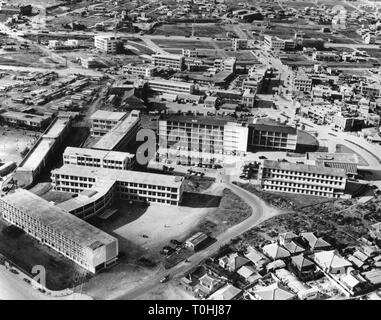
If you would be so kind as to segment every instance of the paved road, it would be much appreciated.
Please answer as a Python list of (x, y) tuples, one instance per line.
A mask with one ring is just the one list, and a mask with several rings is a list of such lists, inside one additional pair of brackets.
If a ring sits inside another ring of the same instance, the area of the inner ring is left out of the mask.
[(230, 183), (224, 183), (223, 186), (229, 188), (246, 202), (252, 209), (252, 214), (250, 217), (239, 224), (230, 228), (216, 238), (217, 241), (207, 248), (195, 254), (189, 258), (190, 263), (182, 262), (168, 271), (162, 270), (154, 276), (146, 280), (136, 288), (128, 291), (116, 299), (121, 300), (129, 300), (136, 299), (148, 292), (160, 286), (165, 286), (165, 284), (160, 284), (160, 280), (165, 274), (169, 274), (172, 279), (178, 280), (187, 272), (191, 269), (200, 264), (200, 262), (214, 253), (223, 245), (227, 243), (234, 238), (245, 232), (261, 222), (280, 213), (280, 212), (268, 206), (263, 200), (243, 189)]

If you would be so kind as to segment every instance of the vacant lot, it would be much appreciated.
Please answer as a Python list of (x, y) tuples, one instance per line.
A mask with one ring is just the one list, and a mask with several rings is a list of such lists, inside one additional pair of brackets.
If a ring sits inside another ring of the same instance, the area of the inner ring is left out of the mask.
[(30, 149), (38, 138), (41, 133), (37, 132), (11, 128), (0, 127), (0, 162), (4, 162), (13, 161), (17, 163), (20, 163), (23, 157), (22, 157), (21, 153), (26, 147)]
[(222, 195), (220, 203), (217, 209), (214, 209), (214, 211), (206, 216), (195, 228), (192, 232), (192, 234), (201, 231), (213, 237), (214, 237), (223, 232), (229, 228), (241, 222), (249, 217), (252, 213), (251, 208), (239, 197), (229, 189), (224, 189)]
[[(186, 23), (184, 24), (166, 24), (159, 26), (161, 27), (156, 28), (153, 34), (161, 35), (178, 36), (192, 36), (192, 23)], [(194, 24), (193, 28), (195, 37), (226, 37), (227, 28), (217, 24), (211, 23), (209, 24)]]
[(45, 267), (46, 271), (47, 288), (53, 290), (62, 290), (66, 288), (70, 288), (77, 284), (78, 275), (83, 279), (87, 272), (73, 262), (59, 254), (53, 250), (43, 245), (28, 235), (22, 230), (10, 225), (0, 218), (0, 253), (14, 263), (26, 273), (30, 274), (33, 267), (37, 265), (41, 265)]
[(176, 40), (168, 38), (169, 39), (153, 39), (152, 41), (158, 45), (163, 48), (177, 48), (192, 49), (196, 47), (202, 49), (214, 49), (214, 47), (212, 43), (204, 41), (194, 40), (190, 41), (182, 40)]

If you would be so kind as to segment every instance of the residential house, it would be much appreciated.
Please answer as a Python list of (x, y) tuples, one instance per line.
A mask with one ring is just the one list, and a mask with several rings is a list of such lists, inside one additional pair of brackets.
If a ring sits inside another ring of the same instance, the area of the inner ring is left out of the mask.
[(312, 257), (315, 262), (324, 272), (332, 274), (346, 274), (347, 268), (353, 266), (350, 262), (344, 258), (335, 250), (329, 251), (322, 251), (314, 253)]
[(314, 251), (319, 250), (327, 250), (331, 248), (331, 245), (322, 238), (321, 237), (319, 238), (312, 232), (304, 232), (306, 233), (301, 233), (301, 236), (308, 245), (310, 249)]
[(199, 284), (196, 286), (195, 293), (201, 296), (208, 296), (222, 286), (224, 282), (220, 279), (215, 277), (208, 274), (204, 274), (199, 280)]
[(246, 252), (245, 257), (251, 261), (255, 266), (258, 271), (261, 272), (270, 261), (267, 257), (253, 247), (249, 246), (247, 249), (247, 254)]
[(239, 270), (238, 268), (237, 274), (238, 274), (247, 282), (251, 284), (255, 283), (257, 281), (261, 278), (261, 276), (254, 267), (250, 266), (242, 266)]
[(259, 287), (248, 292), (248, 298), (254, 300), (294, 300), (297, 296), (289, 290), (278, 282), (276, 282), (266, 287)]
[(239, 289), (230, 284), (226, 284), (226, 285), (215, 292), (207, 299), (210, 300), (234, 300), (238, 298), (242, 291), (242, 290)]
[(262, 249), (263, 253), (269, 257), (273, 260), (275, 260), (290, 257), (290, 253), (287, 250), (280, 246), (276, 243), (271, 243), (273, 244), (265, 245)]
[(219, 265), (223, 268), (231, 272), (237, 271), (239, 268), (249, 263), (251, 261), (246, 258), (241, 256), (237, 253), (232, 253), (219, 259)]

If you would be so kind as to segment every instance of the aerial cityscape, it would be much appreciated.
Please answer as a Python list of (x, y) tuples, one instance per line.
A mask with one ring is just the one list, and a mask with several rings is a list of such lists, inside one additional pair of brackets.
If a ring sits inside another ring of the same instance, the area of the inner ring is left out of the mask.
[[(213, 309), (214, 316), (229, 314), (226, 301), (259, 300), (381, 300), (381, 0), (371, 0), (0, 0), (0, 300), (190, 300), (199, 302), (225, 301), (224, 307)], [(204, 315), (203, 309), (167, 309), (153, 304), (145, 314), (178, 317), (184, 311)]]

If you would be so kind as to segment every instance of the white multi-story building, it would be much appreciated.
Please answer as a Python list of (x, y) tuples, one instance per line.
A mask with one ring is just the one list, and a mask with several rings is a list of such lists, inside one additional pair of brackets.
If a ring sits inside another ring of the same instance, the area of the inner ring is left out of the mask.
[(67, 147), (63, 154), (63, 164), (71, 164), (75, 165), (84, 166), (104, 168), (114, 169), (125, 170), (131, 169), (134, 163), (134, 155), (126, 152), (111, 151), (97, 150), (86, 148)]
[(152, 63), (154, 66), (161, 67), (170, 68), (176, 70), (183, 70), (185, 65), (184, 62), (184, 57), (183, 55), (171, 54), (155, 54), (153, 55), (152, 56)]
[(140, 128), (140, 111), (132, 110), (130, 114), (117, 123), (113, 128), (100, 138), (101, 139), (92, 146), (92, 149), (116, 151), (126, 146), (135, 139), (137, 133)]
[(344, 194), (346, 183), (346, 170), (339, 168), (335, 168), (320, 166), (268, 160), (264, 160), (262, 165), (260, 167), (258, 176), (262, 189), (268, 191), (294, 193), (325, 197), (338, 198)]
[(140, 76), (146, 78), (150, 78), (154, 75), (155, 67), (154, 67), (151, 65), (143, 65), (145, 64), (139, 65), (132, 64), (128, 64), (124, 66), (123, 67), (123, 71), (126, 73), (136, 76)]
[(44, 244), (56, 251), (93, 273), (98, 271), (112, 264), (117, 260), (118, 252), (118, 240), (77, 217), (30, 192), (23, 189), (18, 189), (14, 192), (8, 194), (0, 199), (0, 216), (7, 221), (21, 229)]
[(176, 160), (185, 164), (193, 164), (201, 163), (210, 164), (219, 162), (223, 162), (224, 155), (239, 155), (245, 153), (247, 149), (248, 128), (239, 123), (231, 122), (226, 120), (200, 116), (191, 118), (179, 115), (168, 115), (161, 118), (158, 123), (159, 141), (159, 160), (163, 161), (166, 159)]
[(193, 94), (194, 90), (194, 84), (186, 82), (175, 81), (160, 79), (154, 79), (148, 81), (148, 86), (150, 90), (159, 93), (180, 94)]
[(248, 40), (246, 39), (240, 39), (234, 38), (236, 39), (232, 39), (232, 47), (234, 51), (237, 51), (243, 49), (247, 49), (248, 45)]
[(99, 50), (108, 54), (114, 54), (117, 52), (118, 46), (121, 42), (121, 41), (118, 37), (112, 36), (102, 35), (98, 35), (94, 37), (94, 46)]
[(82, 218), (87, 218), (96, 214), (112, 203), (114, 198), (144, 202), (172, 205), (178, 206), (182, 200), (183, 188), (183, 178), (178, 176), (166, 175), (143, 172), (89, 167), (85, 167), (74, 165), (64, 165), (63, 167), (53, 170), (51, 174), (53, 190), (80, 194), (77, 197), (59, 204), (60, 207)]
[(90, 118), (91, 124), (91, 134), (94, 136), (102, 136), (106, 134), (108, 132), (114, 127), (115, 127), (118, 122), (122, 120), (127, 116), (127, 112), (115, 112), (103, 110), (98, 110), (92, 114)]

